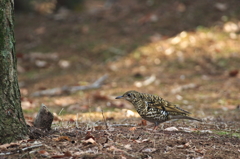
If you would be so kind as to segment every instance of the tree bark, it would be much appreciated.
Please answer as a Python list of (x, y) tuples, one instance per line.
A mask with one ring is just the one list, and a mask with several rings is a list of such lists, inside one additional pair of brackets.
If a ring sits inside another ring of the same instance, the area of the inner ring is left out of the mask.
[(23, 139), (28, 134), (28, 130), (25, 121), (21, 107), (21, 98), (18, 84), (17, 73), (17, 61), (15, 53), (15, 49), (14, 26), (14, 4), (13, 0), (1, 0), (0, 3), (0, 144), (9, 143), (16, 140)]

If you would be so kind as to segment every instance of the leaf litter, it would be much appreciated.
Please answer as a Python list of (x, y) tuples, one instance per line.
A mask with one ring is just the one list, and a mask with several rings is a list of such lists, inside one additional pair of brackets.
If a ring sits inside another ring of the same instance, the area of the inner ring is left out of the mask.
[[(45, 103), (56, 112), (54, 123), (51, 130), (39, 139), (26, 140), (17, 144), (4, 145), (1, 149), (0, 155), (6, 157), (13, 158), (34, 156), (36, 158), (48, 157), (57, 158), (155, 158), (206, 158), (239, 158), (240, 154), (239, 127), (239, 90), (240, 86), (239, 79), (239, 22), (237, 17), (225, 22), (230, 7), (234, 13), (237, 1), (232, 0), (227, 3), (218, 3), (206, 1), (177, 1), (169, 4), (155, 1), (156, 5), (151, 6), (150, 1), (146, 3), (138, 1), (123, 1), (114, 8), (96, 13), (77, 15), (69, 14), (69, 21), (62, 26), (54, 20), (50, 21), (42, 17), (36, 18), (42, 27), (29, 25), (16, 27), (17, 47), (19, 51), (24, 53), (18, 53), (21, 90), (23, 96), (22, 100), (24, 111), (28, 114), (29, 126), (32, 119), (34, 109), (41, 103)], [(204, 123), (191, 122), (182, 120), (160, 124), (156, 132), (151, 131), (152, 125), (142, 121), (131, 105), (125, 102), (116, 102), (111, 98), (131, 89), (135, 89), (142, 92), (157, 94), (177, 104), (181, 105), (193, 113), (192, 115), (203, 119)], [(39, 91), (56, 88), (61, 88), (66, 85), (70, 87), (89, 85), (107, 73), (109, 76), (97, 90), (78, 91), (70, 95), (63, 94), (59, 96), (45, 97), (31, 97), (30, 94)], [(52, 44), (52, 35), (63, 36), (67, 43), (60, 41)], [(209, 17), (205, 14), (195, 14), (200, 17), (191, 18), (183, 15), (194, 15), (195, 11), (209, 11)], [(36, 28), (45, 28), (37, 31), (36, 38), (26, 36), (23, 32), (36, 32)], [(46, 53), (38, 51), (37, 45), (43, 49), (54, 48)], [(31, 17), (19, 15), (20, 21), (27, 18), (34, 21)], [(121, 27), (114, 28), (112, 24), (121, 22)], [(69, 31), (66, 36), (66, 30), (74, 25), (73, 33)], [(84, 34), (83, 39), (75, 34), (79, 31)], [(199, 19), (204, 19), (207, 23), (199, 25)], [(69, 45), (70, 41), (78, 42), (79, 46), (73, 43)], [(99, 35), (92, 35), (94, 29)], [(106, 43), (102, 41), (101, 37), (105, 37)], [(127, 24), (122, 24), (124, 19)], [(103, 111), (106, 121), (102, 116)], [(220, 11), (215, 13), (214, 9)], [(100, 27), (95, 28), (96, 24)]]

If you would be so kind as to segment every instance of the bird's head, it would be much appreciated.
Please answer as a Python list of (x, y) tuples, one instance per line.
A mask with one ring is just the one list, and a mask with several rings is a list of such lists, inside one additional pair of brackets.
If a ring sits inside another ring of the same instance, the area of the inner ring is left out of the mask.
[(135, 91), (129, 91), (125, 93), (121, 96), (116, 97), (115, 99), (124, 99), (130, 102), (135, 102), (137, 99), (137, 95), (138, 97), (139, 92)]

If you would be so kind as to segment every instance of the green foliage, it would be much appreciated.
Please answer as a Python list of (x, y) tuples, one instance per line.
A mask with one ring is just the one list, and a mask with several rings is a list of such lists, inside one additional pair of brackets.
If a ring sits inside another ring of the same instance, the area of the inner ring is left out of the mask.
[(240, 133), (234, 132), (225, 131), (221, 131), (213, 130), (214, 133), (220, 135), (231, 137), (236, 137), (240, 138)]

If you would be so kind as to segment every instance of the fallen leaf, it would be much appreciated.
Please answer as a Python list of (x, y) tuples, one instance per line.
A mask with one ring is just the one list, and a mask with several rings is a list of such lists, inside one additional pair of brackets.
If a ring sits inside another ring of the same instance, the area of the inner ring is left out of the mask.
[(70, 151), (66, 151), (65, 153), (64, 151), (64, 156), (68, 157), (72, 156), (71, 152)]
[(10, 147), (16, 147), (20, 145), (17, 143), (9, 143), (11, 144), (6, 144), (0, 145), (0, 149), (3, 150), (5, 150)]
[(190, 146), (190, 143), (188, 142), (184, 144), (184, 147), (187, 148)]
[(204, 149), (195, 149), (195, 152), (197, 152), (201, 154), (203, 154), (207, 151)]
[(157, 150), (155, 149), (157, 148), (146, 148), (142, 150), (142, 152), (146, 152), (151, 153)]
[(62, 158), (71, 157), (72, 156), (71, 152), (67, 151), (66, 152), (65, 151), (63, 155), (56, 155), (50, 157), (52, 158)]
[(86, 135), (85, 140), (87, 140), (91, 138), (94, 140), (95, 140), (95, 138), (91, 133), (89, 130)]
[(148, 139), (144, 139), (142, 140), (132, 140), (135, 142), (139, 143), (148, 142), (150, 140)]
[(138, 140), (133, 140), (133, 142), (140, 143), (142, 143), (142, 141)]
[(184, 145), (177, 145), (176, 147), (180, 149), (184, 148)]
[(179, 145), (176, 147), (180, 149), (187, 148), (190, 146), (190, 145), (188, 142), (183, 145)]
[(131, 131), (135, 131), (136, 129), (136, 127), (132, 127), (128, 129)]
[(147, 121), (145, 120), (141, 120), (141, 123), (138, 124), (138, 126), (146, 126), (147, 125)]
[(40, 68), (43, 68), (47, 66), (49, 64), (45, 61), (41, 60), (36, 60), (35, 63), (36, 66)]
[(67, 136), (61, 136), (57, 138), (53, 138), (54, 141), (67, 141), (65, 140), (70, 141), (71, 141), (69, 137)]
[(57, 113), (53, 112), (54, 120), (55, 121), (62, 121), (63, 120), (59, 115), (58, 117)]
[(97, 91), (97, 92), (93, 94), (93, 99), (97, 101), (101, 100), (99, 101), (105, 101), (110, 99), (110, 97), (104, 94), (102, 93), (104, 92), (101, 92)]
[(233, 70), (229, 72), (229, 76), (232, 77), (236, 77), (239, 72), (238, 70)]
[(124, 150), (119, 149), (114, 146), (110, 146), (110, 147), (106, 149), (109, 151), (118, 151), (122, 152)]
[(60, 67), (64, 69), (70, 67), (70, 62), (66, 60), (60, 60), (58, 64)]
[(123, 147), (129, 150), (132, 150), (131, 146), (132, 145), (128, 144)]
[(106, 120), (114, 120), (114, 117), (106, 117)]
[(179, 127), (179, 129), (185, 132), (191, 132), (195, 131), (195, 129), (184, 127)]
[(143, 139), (142, 142), (146, 142), (150, 140), (148, 139)]
[(48, 152), (44, 150), (39, 150), (41, 151), (38, 151), (39, 154), (47, 156), (48, 155), (50, 154)]
[(125, 116), (128, 117), (139, 117), (139, 114), (132, 111), (133, 110), (126, 109), (122, 109), (123, 113), (125, 113)]
[(94, 126), (95, 130), (103, 130), (103, 127), (101, 126), (95, 126), (95, 128)]
[(71, 117), (68, 121), (71, 123), (74, 123), (76, 121), (72, 118)]
[(169, 127), (163, 130), (167, 131), (177, 131), (179, 130), (175, 127)]
[(212, 133), (212, 131), (210, 130), (200, 130), (201, 133)]
[(120, 155), (121, 159), (128, 159), (124, 156)]
[(97, 142), (92, 138), (89, 138), (89, 139), (82, 141), (83, 145), (94, 144)]

